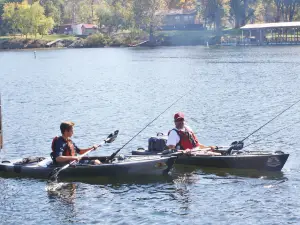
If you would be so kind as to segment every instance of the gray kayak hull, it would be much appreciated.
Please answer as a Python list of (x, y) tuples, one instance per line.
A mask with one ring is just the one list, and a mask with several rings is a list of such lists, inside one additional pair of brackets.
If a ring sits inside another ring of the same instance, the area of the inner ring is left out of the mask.
[[(126, 156), (121, 159), (114, 160), (112, 163), (104, 163), (100, 165), (78, 164), (75, 166), (71, 166), (60, 172), (59, 177), (63, 178), (78, 177), (111, 177), (137, 175), (160, 175), (167, 174), (171, 169), (177, 157), (146, 156), (136, 157)], [(53, 164), (51, 160), (40, 157), (36, 157), (37, 160), (32, 160), (29, 162), (25, 162), (28, 158), (16, 160), (0, 162), (0, 174), (9, 175), (29, 177), (45, 179), (48, 179), (50, 173), (59, 166)], [(89, 160), (98, 159), (103, 162), (107, 157), (90, 157)]]
[[(230, 155), (178, 155), (178, 159), (176, 160), (176, 164), (191, 165), (202, 167), (230, 168), (235, 169), (251, 169), (263, 171), (281, 171), (287, 160), (290, 155), (282, 152), (274, 153), (270, 152), (246, 151), (242, 152), (236, 152), (236, 154)], [(152, 152), (145, 150), (136, 150), (131, 152), (134, 155), (155, 155), (159, 153), (155, 152)]]

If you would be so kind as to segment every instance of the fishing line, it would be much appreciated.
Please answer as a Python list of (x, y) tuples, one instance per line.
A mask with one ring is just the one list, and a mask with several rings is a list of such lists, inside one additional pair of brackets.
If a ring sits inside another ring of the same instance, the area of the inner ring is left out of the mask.
[(272, 119), (257, 129), (250, 134), (241, 141), (242, 142), (249, 138), (251, 136), (255, 133), (262, 129), (264, 127), (268, 124), (270, 123), (281, 115), (285, 112), (287, 111), (298, 103), (300, 102), (300, 100), (298, 100), (298, 101), (294, 103), (286, 109), (284, 110)]
[(188, 91), (183, 94), (185, 95), (183, 95), (175, 101), (161, 113), (154, 119), (149, 123), (141, 130), (135, 135), (127, 142), (117, 151), (120, 151), (122, 149), (128, 144), (143, 131), (150, 125), (155, 121), (169, 109), (173, 106), (185, 96), (195, 88), (193, 88)]
[[(260, 139), (249, 144), (243, 147), (247, 147), (252, 145), (265, 139), (268, 137), (269, 137), (285, 129), (290, 128), (291, 125), (287, 125), (289, 126), (286, 126), (272, 133), (267, 135), (261, 139)], [(299, 124), (300, 122), (299, 120), (298, 122), (294, 123), (294, 125), (297, 124)]]

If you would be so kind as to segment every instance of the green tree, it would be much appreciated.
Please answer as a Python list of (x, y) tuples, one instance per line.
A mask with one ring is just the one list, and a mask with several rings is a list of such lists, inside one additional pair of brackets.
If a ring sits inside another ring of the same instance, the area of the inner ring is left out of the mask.
[(243, 7), (244, 7), (243, 2), (242, 0), (230, 0), (230, 14), (234, 21), (235, 27), (235, 28), (239, 28), (241, 25), (245, 25), (243, 24), (241, 24), (244, 16)]
[(0, 18), (1, 16), (4, 12), (4, 5), (7, 3), (20, 3), (24, 0), (0, 0)]
[(54, 21), (55, 24), (58, 25), (62, 24), (63, 20), (64, 12), (63, 14), (64, 4), (65, 0), (49, 0), (42, 2), (41, 3), (45, 10), (45, 16), (47, 17), (51, 17)]
[(36, 36), (39, 32), (40, 33), (44, 34), (53, 28), (53, 18), (44, 16), (44, 8), (37, 2), (30, 5), (25, 1), (21, 3), (6, 3), (4, 6), (4, 10), (3, 17), (7, 22), (11, 28), (14, 33), (19, 32), (27, 37), (28, 34), (32, 34)]
[(104, 26), (109, 34), (111, 34), (114, 30), (115, 32), (121, 29), (126, 29), (132, 26), (133, 26), (133, 14), (131, 2), (117, 2), (117, 1), (109, 3), (110, 2), (103, 1), (98, 8), (96, 14), (98, 18), (100, 28)]
[(137, 27), (150, 28), (150, 26), (152, 26), (156, 27), (160, 25), (162, 21), (162, 16), (157, 15), (158, 11), (167, 9), (167, 2), (163, 0), (133, 0), (133, 7), (132, 7), (134, 18), (135, 26)]
[(40, 22), (39, 26), (38, 27), (38, 33), (43, 36), (43, 35), (48, 34), (51, 29), (53, 28), (54, 24), (54, 20), (50, 17), (44, 17)]
[(5, 20), (10, 28), (10, 30), (13, 34), (14, 33), (20, 30), (23, 26), (23, 24), (21, 24), (24, 11), (22, 10), (22, 6), (23, 7), (21, 3), (5, 3), (3, 8), (3, 12), (4, 11), (2, 15), (4, 20)]

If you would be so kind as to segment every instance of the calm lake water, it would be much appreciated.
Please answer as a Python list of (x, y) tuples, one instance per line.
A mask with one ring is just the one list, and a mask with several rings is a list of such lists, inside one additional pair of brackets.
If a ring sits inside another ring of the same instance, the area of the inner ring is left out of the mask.
[[(118, 139), (112, 144), (99, 149), (94, 155), (108, 155), (120, 147), (181, 96), (186, 95), (123, 149), (121, 153), (126, 154), (140, 146), (147, 146), (147, 139), (159, 132), (166, 132), (174, 126), (172, 120), (174, 112), (183, 111), (186, 115), (189, 124), (195, 131), (201, 142), (208, 145), (228, 145), (233, 141), (242, 139), (282, 111), (300, 99), (300, 47), (289, 46), (283, 47), (225, 48), (215, 49), (201, 47), (177, 47), (146, 49), (109, 48), (95, 49), (38, 50), (36, 60), (32, 51), (0, 52), (0, 89), (2, 97), (5, 150), (0, 153), (1, 159), (9, 159), (31, 156), (49, 156), (52, 137), (59, 135), (59, 123), (64, 120), (71, 120), (76, 123), (74, 140), (79, 147), (86, 147), (99, 142), (115, 129), (121, 130)], [(290, 127), (250, 147), (265, 150), (281, 150), (291, 154), (282, 172), (269, 174), (217, 169), (201, 169), (193, 167), (176, 167), (169, 177), (162, 177), (149, 180), (132, 180), (127, 182), (115, 180), (89, 180), (82, 182), (63, 183), (55, 190), (43, 180), (12, 178), (0, 178), (0, 224), (271, 224), (299, 224), (300, 218), (300, 166), (300, 126), (299, 121), (300, 103), (248, 139), (244, 144), (248, 144), (286, 126)]]

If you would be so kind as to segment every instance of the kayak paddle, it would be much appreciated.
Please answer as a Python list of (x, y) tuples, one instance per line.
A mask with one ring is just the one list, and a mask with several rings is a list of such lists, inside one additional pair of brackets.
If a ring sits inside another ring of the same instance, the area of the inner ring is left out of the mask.
[[(70, 166), (77, 163), (79, 160), (93, 150), (95, 149), (92, 149), (79, 156), (78, 160), (74, 160), (64, 166), (60, 168), (59, 167), (54, 169), (49, 175), (49, 180), (52, 181), (56, 181), (59, 173), (63, 170), (68, 168)], [(106, 143), (111, 143), (117, 138), (119, 131), (117, 130), (112, 133), (101, 143), (96, 147), (98, 147)]]

